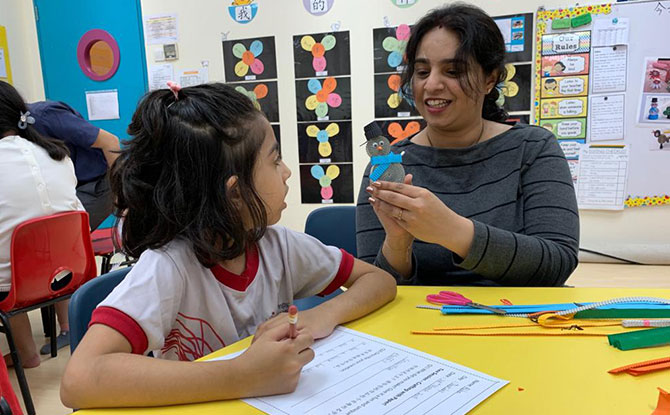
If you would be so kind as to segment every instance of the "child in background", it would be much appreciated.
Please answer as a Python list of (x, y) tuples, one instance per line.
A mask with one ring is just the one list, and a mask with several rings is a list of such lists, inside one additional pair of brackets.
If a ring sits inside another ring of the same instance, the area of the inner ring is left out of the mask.
[[(131, 139), (112, 169), (111, 182), (118, 214), (122, 219), (122, 245), (127, 253), (140, 259), (125, 279), (94, 311), (90, 328), (69, 361), (61, 385), (62, 403), (72, 408), (167, 405), (287, 393), (295, 389), (302, 367), (315, 356), (310, 347), (315, 339), (327, 337), (337, 325), (360, 317), (391, 301), (396, 294), (395, 280), (387, 273), (304, 234), (274, 225), (279, 221), (288, 189), (286, 182), (291, 173), (282, 161), (271, 125), (246, 96), (221, 83), (182, 88), (172, 84), (171, 90), (154, 90), (141, 101), (129, 127)], [(290, 340), (286, 312), (293, 299), (331, 292), (343, 285), (349, 290), (310, 310), (300, 312), (297, 337)], [(189, 362), (255, 333), (254, 341), (247, 351), (233, 360), (199, 363)], [(152, 350), (156, 359), (143, 356)]]

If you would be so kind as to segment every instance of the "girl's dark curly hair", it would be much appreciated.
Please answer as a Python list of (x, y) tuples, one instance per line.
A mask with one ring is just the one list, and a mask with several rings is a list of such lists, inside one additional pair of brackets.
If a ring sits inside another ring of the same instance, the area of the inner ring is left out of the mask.
[[(265, 134), (261, 120), (263, 116), (246, 96), (221, 82), (184, 88), (178, 92), (178, 100), (169, 89), (151, 91), (141, 100), (127, 131), (131, 136), (111, 172), (111, 187), (115, 197), (116, 214), (122, 226), (121, 241), (116, 241), (129, 256), (138, 257), (145, 249), (156, 249), (179, 237), (190, 242), (197, 258), (205, 266), (211, 266), (220, 261), (232, 259), (242, 254), (249, 243), (255, 242), (263, 236), (267, 223), (265, 206), (253, 185), (254, 165)], [(237, 183), (232, 189), (227, 186), (228, 178), (237, 176)], [(251, 230), (245, 224), (252, 223)]]
[[(497, 72), (496, 84), (503, 81), (506, 76), (505, 61), (505, 44), (501, 33), (494, 20), (478, 7), (463, 3), (454, 3), (433, 10), (423, 17), (412, 27), (411, 34), (406, 47), (406, 60), (407, 65), (402, 77), (402, 91), (405, 96), (412, 97), (411, 84), (414, 73), (416, 56), (421, 41), (428, 32), (437, 27), (445, 29), (455, 34), (460, 39), (460, 45), (454, 57), (455, 71), (460, 74), (459, 82), (463, 90), (471, 96), (479, 89), (475, 82), (480, 82), (469, 69), (475, 63), (482, 67), (485, 77)], [(497, 88), (493, 88), (485, 97), (482, 112), (482, 118), (498, 122), (504, 122), (507, 118), (507, 112), (496, 104), (499, 94)]]
[(41, 136), (31, 124), (27, 124), (26, 128), (22, 129), (18, 127), (21, 115), (28, 112), (27, 106), (18, 91), (10, 84), (0, 80), (0, 137), (9, 133), (13, 135), (17, 135), (45, 149), (49, 155), (53, 160), (60, 161), (69, 156), (69, 151), (65, 143), (59, 140)]

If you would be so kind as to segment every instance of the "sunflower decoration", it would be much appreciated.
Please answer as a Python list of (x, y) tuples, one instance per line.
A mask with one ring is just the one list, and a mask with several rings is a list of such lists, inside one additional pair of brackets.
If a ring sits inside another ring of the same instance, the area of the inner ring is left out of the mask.
[(421, 126), (419, 122), (415, 121), (412, 121), (406, 124), (404, 130), (401, 124), (397, 122), (393, 122), (388, 125), (387, 130), (390, 136), (395, 139), (390, 143), (392, 145), (400, 141), (417, 133), (421, 130)]
[(267, 85), (263, 84), (258, 84), (253, 90), (249, 91), (242, 86), (236, 86), (235, 90), (247, 96), (251, 100), (253, 104), (256, 109), (261, 110), (261, 106), (258, 100), (266, 97), (268, 93), (268, 89)]
[(316, 125), (309, 125), (306, 130), (308, 136), (316, 138), (319, 143), (318, 148), (319, 154), (323, 157), (329, 157), (332, 153), (332, 148), (329, 139), (339, 134), (340, 130), (338, 124), (334, 123), (330, 123), (324, 130), (319, 129)]
[(382, 43), (383, 49), (390, 53), (387, 58), (387, 62), (390, 67), (395, 69), (402, 64), (404, 57), (406, 47), (410, 34), (410, 27), (405, 24), (401, 24), (396, 29), (395, 37), (391, 36), (385, 38)]
[(336, 78), (330, 77), (324, 79), (323, 86), (319, 80), (313, 78), (308, 81), (308, 90), (314, 94), (309, 96), (305, 102), (306, 109), (315, 111), (316, 116), (320, 118), (325, 117), (328, 113), (329, 107), (336, 108), (340, 106), (342, 102), (340, 95), (334, 92), (337, 86)]
[(321, 72), (326, 69), (327, 63), (325, 56), (325, 52), (334, 48), (336, 44), (336, 38), (332, 35), (328, 34), (322, 38), (321, 42), (317, 42), (311, 35), (302, 36), (301, 43), (302, 48), (307, 51), (312, 53), (313, 57), (312, 66), (316, 72)]
[(310, 170), (312, 177), (319, 181), (321, 188), (320, 194), (321, 194), (323, 200), (328, 200), (332, 199), (333, 195), (332, 181), (338, 177), (340, 173), (340, 168), (336, 165), (330, 165), (325, 171), (321, 165), (314, 165)]
[(501, 107), (505, 104), (505, 97), (511, 98), (516, 96), (519, 91), (519, 87), (517, 83), (512, 80), (516, 73), (516, 67), (511, 64), (506, 64), (505, 66), (507, 73), (505, 80), (497, 85), (496, 88), (498, 89), (499, 95), (498, 99), (496, 100), (496, 104)]
[(391, 94), (387, 100), (387, 105), (391, 108), (396, 109), (402, 102), (404, 97), (403, 96), (401, 86), (401, 76), (397, 74), (393, 74), (388, 77), (387, 82), (388, 87), (393, 91), (396, 91)]
[(237, 76), (243, 77), (248, 73), (249, 69), (256, 75), (262, 74), (264, 70), (264, 64), (258, 57), (263, 53), (263, 43), (258, 40), (254, 40), (251, 44), (248, 51), (242, 43), (236, 43), (232, 49), (233, 55), (241, 60), (236, 64), (234, 69)]

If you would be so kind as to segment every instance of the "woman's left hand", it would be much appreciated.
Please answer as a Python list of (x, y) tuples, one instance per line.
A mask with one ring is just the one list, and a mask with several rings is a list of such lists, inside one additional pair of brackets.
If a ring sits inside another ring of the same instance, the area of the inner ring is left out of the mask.
[(470, 220), (459, 215), (447, 206), (429, 190), (416, 186), (400, 183), (380, 181), (372, 183), (374, 203), (375, 208), (390, 216), (395, 218), (397, 222), (416, 238), (425, 242), (438, 244), (454, 252), (462, 257), (466, 256), (469, 251), (474, 233), (474, 226)]
[[(318, 312), (318, 308), (303, 311), (299, 311), (297, 327), (298, 331), (307, 330), (315, 340), (326, 337), (332, 333), (337, 323), (328, 318), (329, 317)], [(288, 324), (288, 314), (284, 312), (269, 319), (258, 326), (254, 338), (258, 337), (263, 333), (279, 325)]]

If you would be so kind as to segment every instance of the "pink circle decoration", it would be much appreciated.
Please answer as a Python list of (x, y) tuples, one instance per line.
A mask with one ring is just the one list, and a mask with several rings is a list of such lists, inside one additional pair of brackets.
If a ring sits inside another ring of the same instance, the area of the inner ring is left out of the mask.
[(332, 186), (330, 186), (322, 188), (320, 193), (323, 199), (326, 200), (332, 199), (333, 195), (333, 190)]
[(327, 63), (325, 57), (319, 57), (313, 59), (313, 67), (316, 72), (321, 72), (325, 70)]
[(396, 32), (396, 38), (399, 40), (405, 40), (409, 38), (411, 32), (410, 27), (406, 24), (402, 24), (397, 27)]
[[(116, 40), (107, 32), (101, 29), (92, 29), (85, 33), (79, 40), (77, 48), (77, 58), (79, 66), (86, 76), (96, 81), (104, 81), (112, 77), (116, 72), (120, 63), (120, 51)], [(98, 41), (102, 41), (108, 44), (112, 51), (113, 57), (113, 63), (112, 68), (106, 74), (102, 75), (96, 73), (92, 70), (89, 53), (92, 46)]]

